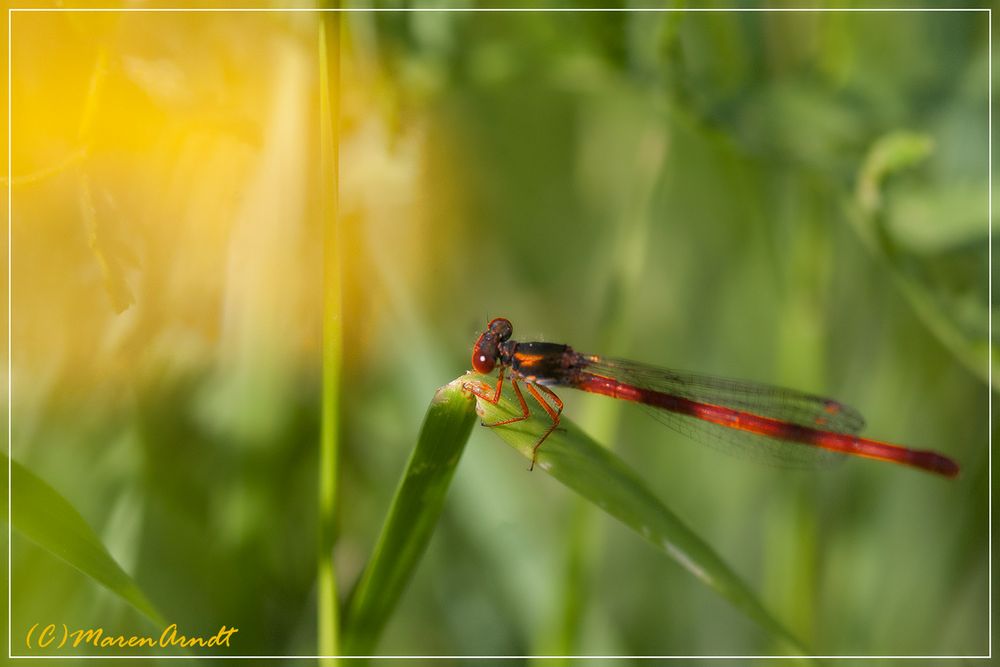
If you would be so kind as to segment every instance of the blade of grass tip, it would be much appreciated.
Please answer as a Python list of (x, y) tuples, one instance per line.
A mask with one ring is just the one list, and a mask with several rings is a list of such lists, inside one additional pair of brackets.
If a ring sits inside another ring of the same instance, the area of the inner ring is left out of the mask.
[[(339, 453), (338, 428), (342, 358), (342, 318), (339, 198), (339, 82), (340, 15), (337, 11), (323, 14), (319, 22), (318, 49), (320, 80), (320, 130), (321, 194), (323, 237), (323, 326), (321, 420), (318, 503), (319, 524), (317, 570), (317, 633), (318, 651), (321, 656), (336, 656), (339, 651), (339, 626), (337, 585), (333, 561), (334, 529), (336, 510), (336, 485)], [(336, 664), (333, 657), (320, 661), (326, 665)]]
[(364, 655), (373, 652), (380, 635), (405, 587), (409, 581), (429, 541), (441, 511), (452, 477), (476, 420), (475, 401), (457, 380), (438, 390), (428, 409), (419, 437), (396, 491), (376, 546), (351, 596), (344, 620), (342, 640), (345, 655)]
[[(799, 640), (770, 614), (752, 591), (712, 548), (657, 499), (636, 474), (615, 454), (595, 442), (570, 421), (562, 418), (559, 429), (552, 432), (538, 452), (535, 468), (544, 471), (626, 525), (669, 556), (703, 583), (728, 600), (740, 611), (782, 642), (791, 653), (808, 654)], [(533, 416), (529, 419), (492, 430), (529, 461), (532, 456), (532, 449), (545, 425), (540, 417)], [(478, 411), (484, 422), (491, 423), (519, 415), (521, 411), (512, 401), (503, 396), (497, 406), (478, 399)], [(460, 380), (467, 382), (482, 382), (481, 377), (471, 373)]]
[[(161, 629), (165, 624), (164, 619), (135, 581), (121, 568), (107, 550), (91, 527), (70, 502), (49, 485), (16, 461), (11, 461), (12, 478), (11, 497), (11, 514), (13, 527), (20, 534), (100, 584), (132, 606)], [(3, 505), (7, 504), (7, 496), (3, 493)], [(3, 513), (5, 521), (7, 514), (5, 506)], [(4, 463), (9, 462), (4, 454)]]

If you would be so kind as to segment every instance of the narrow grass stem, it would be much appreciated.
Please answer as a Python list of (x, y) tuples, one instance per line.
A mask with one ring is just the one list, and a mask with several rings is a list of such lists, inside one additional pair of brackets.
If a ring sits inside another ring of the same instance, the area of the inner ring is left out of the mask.
[[(317, 571), (318, 603), (318, 653), (324, 656), (335, 656), (339, 651), (339, 626), (337, 584), (333, 560), (336, 508), (340, 390), (342, 362), (342, 328), (341, 263), (338, 200), (339, 176), (339, 80), (340, 14), (335, 12), (323, 15), (319, 23), (320, 103), (323, 247), (323, 314), (321, 428), (319, 466), (319, 529)], [(325, 665), (333, 665), (337, 660), (328, 657), (321, 662)]]

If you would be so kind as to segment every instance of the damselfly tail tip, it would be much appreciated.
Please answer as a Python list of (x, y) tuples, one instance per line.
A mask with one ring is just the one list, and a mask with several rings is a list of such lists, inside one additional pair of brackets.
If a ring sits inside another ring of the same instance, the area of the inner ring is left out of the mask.
[(930, 451), (913, 451), (910, 462), (911, 464), (929, 472), (935, 473), (951, 479), (958, 477), (960, 473), (960, 466), (954, 460), (936, 452)]

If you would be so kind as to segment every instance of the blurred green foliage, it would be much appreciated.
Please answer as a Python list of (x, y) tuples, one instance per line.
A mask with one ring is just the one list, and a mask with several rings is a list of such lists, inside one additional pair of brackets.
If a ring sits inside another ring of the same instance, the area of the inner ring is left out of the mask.
[[(344, 20), (343, 74), (366, 100), (344, 90), (341, 174), (345, 253), (340, 471), (335, 563), (342, 595), (351, 589), (371, 553), (433, 391), (466, 370), (476, 334), (493, 315), (511, 318), (518, 339), (567, 342), (579, 350), (778, 384), (832, 396), (862, 409), (872, 437), (943, 451), (961, 462), (963, 475), (955, 482), (864, 460), (817, 472), (790, 471), (725, 457), (669, 431), (631, 406), (602, 407), (609, 399), (563, 395), (567, 413), (642, 473), (653, 492), (734, 568), (785, 626), (822, 654), (985, 654), (987, 650), (989, 369), (988, 70), (986, 13), (434, 13), (351, 13)], [(313, 654), (315, 637), (320, 351), (302, 361), (277, 354), (245, 355), (239, 368), (225, 362), (226, 346), (254, 337), (242, 328), (194, 365), (184, 336), (132, 354), (134, 382), (72, 388), (55, 351), (50, 366), (36, 368), (17, 351), (35, 332), (22, 318), (13, 338), (14, 399), (12, 456), (68, 498), (166, 619), (207, 635), (223, 624), (239, 627), (238, 653)], [(583, 519), (566, 488), (535, 472), (484, 428), (476, 430), (454, 477), (431, 542), (376, 650), (385, 654), (765, 654), (777, 650), (766, 633), (633, 533), (600, 514)], [(143, 617), (42, 549), (14, 537), (13, 614), (15, 640), (37, 621), (151, 632)], [(61, 199), (28, 186), (14, 192), (15, 251)], [(15, 308), (35, 296), (14, 259)], [(213, 269), (231, 278), (254, 266), (227, 267), (227, 236)], [(105, 347), (114, 351), (122, 338), (109, 304)], [(295, 33), (299, 20), (276, 13), (262, 24)], [(305, 252), (300, 271), (318, 278), (321, 259)], [(131, 290), (138, 313), (160, 292)], [(232, 195), (209, 180), (198, 200)], [(225, 34), (241, 39), (242, 19), (232, 18)], [(66, 259), (36, 253), (36, 267)], [(316, 338), (308, 326), (286, 337)], [(151, 318), (146, 330), (177, 324)], [(217, 319), (231, 315), (220, 298)]]

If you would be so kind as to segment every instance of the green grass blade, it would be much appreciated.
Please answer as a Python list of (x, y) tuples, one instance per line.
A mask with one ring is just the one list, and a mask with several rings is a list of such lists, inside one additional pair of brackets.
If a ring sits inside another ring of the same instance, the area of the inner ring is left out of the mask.
[[(339, 128), (340, 14), (332, 11), (319, 21), (318, 52), (320, 79), (320, 153), (322, 184), (321, 204), (323, 227), (323, 332), (321, 420), (318, 500), (317, 611), (317, 644), (320, 655), (331, 656), (339, 653), (339, 630), (337, 581), (333, 560), (336, 506), (336, 488), (339, 452), (339, 437), (340, 385), (342, 364), (342, 265), (339, 208)], [(321, 661), (323, 665), (337, 664), (331, 657)]]
[[(769, 613), (751, 590), (725, 563), (706, 542), (699, 537), (663, 504), (620, 458), (594, 441), (564, 417), (559, 429), (553, 432), (539, 450), (535, 468), (546, 472), (635, 531), (673, 559), (702, 582), (730, 601), (734, 606), (778, 639), (784, 641), (791, 652), (808, 653), (801, 643)], [(532, 458), (532, 448), (546, 425), (540, 416), (492, 430), (528, 460)], [(496, 406), (479, 399), (479, 410), (484, 422), (491, 423), (519, 415), (520, 409), (504, 396)], [(458, 380), (466, 382), (482, 382), (481, 376), (470, 374)]]
[[(133, 579), (120, 567), (82, 516), (63, 496), (41, 479), (14, 460), (12, 464), (12, 509), (11, 514), (13, 527), (22, 535), (105, 587), (131, 605), (161, 628), (166, 622)], [(8, 501), (5, 493), (3, 503)], [(7, 463), (7, 455), (2, 458)]]
[(368, 654), (373, 651), (379, 636), (420, 559), (431, 536), (442, 508), (451, 479), (476, 420), (475, 404), (468, 392), (463, 391), (461, 382), (455, 381), (438, 390), (428, 409), (417, 444), (411, 455), (396, 492), (373, 553), (353, 593), (345, 616), (342, 637), (344, 653), (348, 655)]

